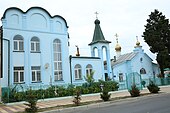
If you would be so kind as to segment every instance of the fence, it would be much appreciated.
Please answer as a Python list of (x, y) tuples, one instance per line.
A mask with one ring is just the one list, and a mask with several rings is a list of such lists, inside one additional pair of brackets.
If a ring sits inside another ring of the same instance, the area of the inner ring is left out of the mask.
[[(150, 80), (154, 82), (156, 85), (161, 86), (166, 85), (170, 85), (170, 77), (162, 78), (153, 78), (145, 79), (141, 79), (141, 76), (139, 74), (135, 73), (131, 73), (127, 75), (126, 76), (126, 80), (119, 82), (119, 90), (121, 90), (130, 89), (133, 84), (135, 84), (140, 90), (145, 87), (149, 85), (149, 82)], [(144, 83), (144, 84), (142, 83), (143, 81)]]

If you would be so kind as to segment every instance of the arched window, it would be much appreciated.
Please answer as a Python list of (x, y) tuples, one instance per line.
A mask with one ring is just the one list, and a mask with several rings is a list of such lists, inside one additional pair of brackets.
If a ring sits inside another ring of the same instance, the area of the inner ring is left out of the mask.
[(146, 70), (143, 68), (140, 69), (140, 74), (146, 74)]
[(61, 41), (59, 39), (55, 39), (53, 42), (53, 48), (54, 60), (53, 58), (54, 64), (54, 81), (59, 81), (63, 80), (62, 67), (62, 58), (61, 45)]
[(40, 43), (39, 38), (35, 37), (34, 36), (31, 40), (31, 51), (34, 52), (39, 52), (40, 50)]
[(92, 65), (90, 64), (89, 63), (86, 67), (86, 75), (91, 75), (92, 73)]
[(76, 81), (77, 80), (82, 79), (82, 69), (80, 64), (76, 64), (74, 68), (75, 76)]
[(17, 35), (13, 38), (14, 44), (14, 51), (24, 51), (24, 41), (22, 36), (21, 35)]
[(96, 46), (93, 50), (93, 56), (95, 57), (99, 57), (98, 50), (98, 48)]

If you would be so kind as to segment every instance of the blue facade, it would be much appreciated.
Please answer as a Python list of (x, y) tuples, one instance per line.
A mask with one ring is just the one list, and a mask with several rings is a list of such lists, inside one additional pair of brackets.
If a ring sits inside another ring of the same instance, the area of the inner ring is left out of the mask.
[[(14, 7), (12, 8), (8, 8), (4, 13), (2, 20), (3, 38), (2, 36), (3, 46), (2, 44), (3, 49), (2, 53), (3, 59), (2, 71), (3, 77), (1, 80), (1, 87), (6, 87), (13, 86), (17, 84), (28, 86), (53, 85), (66, 85), (71, 84), (80, 85), (85, 82), (85, 76), (93, 72), (95, 81), (98, 81), (99, 79), (106, 80), (110, 78), (119, 82), (119, 83), (124, 85), (126, 83), (122, 83), (126, 80), (126, 75), (133, 72), (140, 73), (143, 80), (147, 80), (154, 77), (159, 71), (158, 65), (152, 63), (152, 59), (148, 55), (144, 53), (141, 46), (136, 46), (133, 52), (122, 55), (120, 53), (120, 47), (117, 48), (117, 52), (119, 57), (114, 60), (110, 60), (110, 49), (109, 45), (110, 41), (106, 41), (100, 27), (100, 22), (97, 18), (95, 21), (95, 29), (93, 39), (89, 45), (91, 49), (91, 56), (86, 57), (80, 56), (69, 56), (69, 43), (68, 28), (66, 20), (62, 17), (58, 15), (52, 16), (44, 9), (40, 7), (33, 7), (29, 9), (25, 12), (20, 9)], [(122, 59), (125, 57), (126, 55), (126, 59)], [(104, 62), (104, 56), (106, 59)], [(105, 57), (104, 55), (104, 50), (105, 51)]]
[(84, 77), (94, 71), (94, 77), (95, 81), (103, 78), (102, 63), (101, 58), (97, 57), (73, 57), (69, 55), (69, 43), (68, 28), (66, 20), (62, 17), (58, 15), (52, 16), (44, 9), (40, 7), (33, 7), (29, 9), (25, 12), (19, 9), (14, 7), (15, 8), (10, 8), (5, 11), (2, 18), (3, 38), (3, 76), (1, 85), (4, 87), (15, 86), (16, 84), (20, 84), (23, 86), (29, 86), (52, 85), (65, 85), (72, 84), (79, 85), (85, 82)]
[(60, 16), (51, 16), (47, 11), (42, 8), (38, 7), (33, 7), (28, 10), (24, 12), (17, 8), (10, 8), (6, 10), (2, 18), (3, 36), (3, 73), (4, 77), (2, 79), (2, 87), (9, 86), (16, 84), (47, 84), (51, 83), (54, 84), (64, 84), (70, 82), (70, 74), (69, 68), (64, 68), (69, 66), (69, 60), (68, 37), (68, 31), (67, 33), (68, 28), (67, 24), (64, 18)]
[(157, 77), (157, 76), (160, 72), (158, 65), (153, 63), (151, 58), (146, 54), (142, 48), (142, 46), (138, 45), (137, 47), (136, 45), (133, 51), (134, 52), (124, 54), (119, 56), (119, 57), (114, 60), (112, 60), (112, 67), (114, 76), (114, 80), (118, 81), (121, 85), (120, 89), (123, 88), (127, 88), (127, 86), (126, 86), (128, 81), (127, 80), (129, 74), (132, 73), (137, 73), (141, 75), (141, 81), (145, 81), (147, 86), (149, 84), (149, 80)]

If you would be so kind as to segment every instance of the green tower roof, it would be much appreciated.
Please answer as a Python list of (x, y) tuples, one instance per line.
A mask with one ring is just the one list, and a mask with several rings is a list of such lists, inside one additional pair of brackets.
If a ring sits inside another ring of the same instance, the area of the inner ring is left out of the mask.
[(88, 45), (91, 45), (97, 43), (112, 43), (109, 41), (105, 40), (104, 36), (100, 27), (100, 22), (97, 18), (94, 23), (95, 23), (95, 28), (92, 42)]

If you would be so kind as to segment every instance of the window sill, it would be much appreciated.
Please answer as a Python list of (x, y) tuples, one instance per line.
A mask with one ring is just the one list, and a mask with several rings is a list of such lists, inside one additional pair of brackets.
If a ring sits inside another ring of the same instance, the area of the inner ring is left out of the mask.
[(63, 82), (65, 80), (56, 80), (53, 82)]
[(33, 81), (30, 83), (42, 83), (42, 81)]
[(41, 51), (30, 51), (30, 53), (41, 53)]
[(80, 78), (82, 79), (75, 79), (75, 81), (82, 81), (84, 79)]
[(15, 50), (12, 52), (26, 52), (24, 51), (19, 51)]
[(25, 84), (25, 82), (14, 82), (14, 84)]

